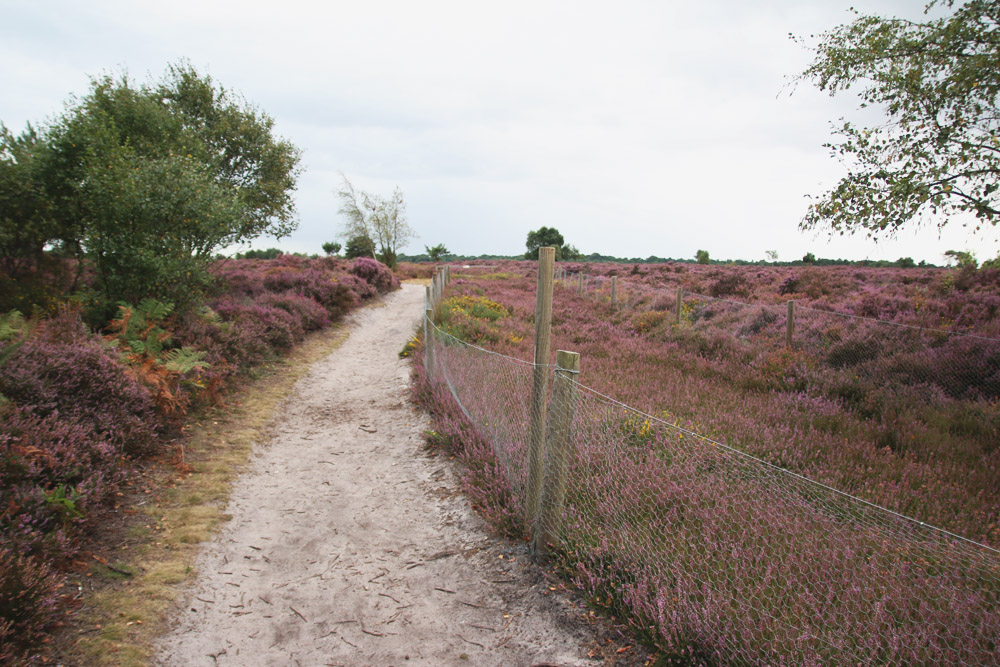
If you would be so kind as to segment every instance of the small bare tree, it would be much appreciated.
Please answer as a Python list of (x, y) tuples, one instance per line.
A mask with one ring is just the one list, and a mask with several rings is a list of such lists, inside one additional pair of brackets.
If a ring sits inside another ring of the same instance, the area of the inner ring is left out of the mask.
[(402, 191), (396, 186), (390, 198), (385, 198), (356, 189), (346, 176), (341, 172), (343, 182), (337, 194), (341, 204), (338, 212), (347, 218), (341, 234), (346, 238), (364, 237), (372, 241), (373, 257), (392, 268), (396, 266), (397, 251), (409, 241), (417, 236), (406, 220), (405, 213), (405, 202)]

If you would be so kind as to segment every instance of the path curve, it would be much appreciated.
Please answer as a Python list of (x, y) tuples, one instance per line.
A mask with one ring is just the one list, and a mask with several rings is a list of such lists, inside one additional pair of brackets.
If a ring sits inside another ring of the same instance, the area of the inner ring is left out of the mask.
[(204, 544), (197, 561), (198, 578), (187, 592), (172, 631), (161, 639), (156, 662), (163, 665), (483, 665), (594, 664), (583, 657), (584, 631), (571, 620), (567, 603), (548, 596), (522, 550), (490, 538), (458, 489), (450, 462), (424, 451), (422, 435), (428, 420), (408, 403), (409, 364), (396, 356), (420, 320), (424, 286), (405, 285), (378, 305), (356, 311), (348, 321), (350, 336), (340, 348), (316, 365), (296, 386), (275, 426), (273, 441), (258, 447), (247, 470), (235, 483), (227, 511), (233, 517), (210, 543)]

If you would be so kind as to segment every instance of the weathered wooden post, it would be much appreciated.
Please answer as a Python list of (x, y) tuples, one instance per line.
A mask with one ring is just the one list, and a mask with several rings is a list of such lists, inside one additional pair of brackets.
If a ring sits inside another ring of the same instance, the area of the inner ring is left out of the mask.
[(579, 353), (558, 351), (551, 409), (548, 414), (547, 445), (545, 460), (545, 472), (538, 518), (533, 534), (533, 548), (536, 553), (543, 555), (548, 554), (548, 545), (557, 542), (565, 500), (571, 448), (570, 434), (576, 407), (575, 375), (579, 372)]
[(794, 323), (794, 300), (787, 301), (786, 332), (786, 347), (793, 347)]
[(538, 516), (544, 468), (546, 413), (546, 404), (548, 389), (548, 368), (550, 349), (555, 247), (541, 247), (539, 253), (536, 302), (534, 359), (529, 433), (528, 486), (526, 492), (526, 520), (530, 526)]
[(677, 288), (676, 305), (676, 323), (678, 326), (681, 322), (682, 314), (683, 288)]
[(424, 365), (429, 380), (433, 380), (434, 364), (434, 355), (433, 318), (434, 308), (431, 299), (431, 287), (426, 285), (425, 306), (424, 333)]
[(610, 299), (612, 308), (616, 308), (617, 304), (617, 276), (612, 276), (611, 281), (611, 294)]
[(581, 271), (578, 275), (578, 295), (582, 296), (583, 292), (584, 282), (584, 275)]

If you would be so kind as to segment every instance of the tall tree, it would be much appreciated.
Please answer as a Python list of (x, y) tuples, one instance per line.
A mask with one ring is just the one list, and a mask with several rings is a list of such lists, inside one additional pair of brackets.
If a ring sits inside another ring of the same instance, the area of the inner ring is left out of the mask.
[(46, 243), (60, 236), (59, 227), (52, 218), (52, 211), (38, 175), (38, 152), (45, 149), (36, 129), (29, 125), (20, 135), (15, 135), (0, 123), (0, 264), (7, 275), (22, 273), (41, 257)]
[(537, 230), (529, 231), (527, 235), (526, 243), (527, 251), (524, 258), (531, 260), (537, 260), (539, 256), (539, 248), (544, 247), (554, 247), (556, 250), (555, 258), (558, 260), (562, 259), (562, 252), (565, 240), (562, 234), (555, 228), (544, 226)]
[(207, 264), (218, 249), (266, 234), (281, 237), (295, 229), (293, 193), (298, 172), (299, 150), (274, 136), (272, 119), (185, 64), (171, 66), (161, 81), (137, 86), (126, 74), (93, 78), (90, 92), (45, 129), (34, 180), (43, 190), (49, 206), (46, 243), (59, 240), (85, 254), (93, 263), (103, 297), (109, 302), (121, 300), (135, 303), (148, 296), (182, 303), (195, 298), (208, 279)]
[(337, 193), (340, 203), (339, 211), (346, 219), (342, 234), (348, 240), (363, 237), (371, 241), (373, 257), (392, 268), (396, 266), (397, 252), (417, 235), (406, 220), (403, 192), (397, 186), (390, 197), (386, 198), (356, 189), (345, 175), (341, 174), (343, 183)]
[[(858, 85), (862, 105), (883, 107), (888, 122), (872, 127), (859, 127), (845, 120), (838, 129), (839, 141), (826, 145), (848, 166), (849, 172), (836, 187), (813, 203), (800, 225), (805, 229), (823, 225), (843, 234), (863, 230), (871, 237), (892, 234), (910, 221), (932, 218), (943, 227), (952, 213), (967, 213), (975, 217), (977, 230), (985, 223), (996, 225), (1000, 211), (998, 184), (1000, 177), (1000, 107), (1000, 3), (995, 0), (969, 0), (955, 8), (954, 0), (947, 0), (941, 5), (953, 10), (949, 16), (920, 22), (860, 15), (853, 22), (821, 35), (814, 62), (799, 76), (833, 95)], [(939, 3), (935, 0), (925, 7), (928, 13)]]
[(440, 243), (432, 247), (425, 245), (425, 252), (433, 262), (439, 262), (443, 256), (449, 254), (449, 251), (444, 244)]

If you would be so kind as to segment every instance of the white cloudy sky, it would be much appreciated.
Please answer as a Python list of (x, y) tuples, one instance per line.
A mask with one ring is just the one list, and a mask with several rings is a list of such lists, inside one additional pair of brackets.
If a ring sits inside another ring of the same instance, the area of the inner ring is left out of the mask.
[(792, 94), (788, 80), (809, 62), (809, 52), (789, 39), (789, 33), (808, 36), (849, 20), (850, 4), (864, 12), (921, 18), (920, 0), (624, 0), (597, 2), (388, 0), (283, 2), (0, 0), (0, 119), (14, 131), (57, 114), (70, 94), (85, 95), (90, 76), (125, 69), (136, 78), (159, 77), (166, 65), (182, 58), (275, 117), (279, 133), (303, 149), (303, 171), (298, 190), (299, 230), (279, 243), (267, 238), (255, 245), (313, 253), (340, 232), (334, 193), (341, 170), (361, 189), (387, 194), (398, 184), (406, 195), (410, 222), (419, 234), (409, 251), (444, 242), (454, 253), (522, 253), (528, 230), (555, 225), (579, 250), (626, 257), (691, 257), (702, 247), (714, 258), (761, 259), (769, 249), (794, 260), (808, 251), (822, 257), (893, 259), (906, 255), (940, 264), (944, 249), (967, 249), (986, 259), (1000, 252), (997, 232), (973, 237), (955, 223), (940, 234), (933, 226), (877, 245), (862, 236), (836, 239), (796, 228), (812, 195), (834, 185), (843, 169), (821, 145), (830, 138), (830, 122), (854, 111), (851, 99), (831, 98), (801, 84)]

